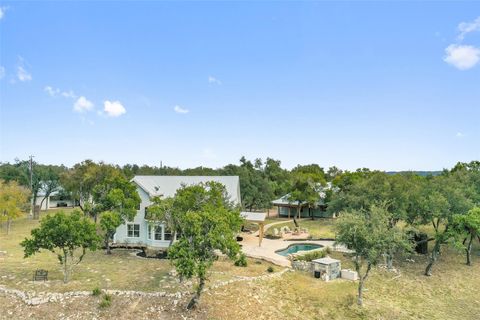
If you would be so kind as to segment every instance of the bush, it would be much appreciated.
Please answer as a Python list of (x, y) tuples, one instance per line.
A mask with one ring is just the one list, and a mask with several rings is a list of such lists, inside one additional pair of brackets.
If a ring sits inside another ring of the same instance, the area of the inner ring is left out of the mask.
[(238, 258), (234, 263), (235, 266), (244, 267), (246, 267), (248, 263), (245, 254), (241, 253)]
[(262, 261), (260, 260), (255, 260), (255, 264), (262, 264)]
[(107, 308), (111, 306), (112, 300), (112, 296), (107, 294), (106, 293), (103, 297), (103, 298), (99, 305), (101, 309), (102, 308)]
[(331, 247), (327, 246), (325, 250), (325, 251), (327, 254), (331, 254), (332, 252), (332, 251)]
[(274, 268), (271, 266), (270, 265), (267, 269), (267, 272), (272, 273), (274, 272)]
[(92, 292), (92, 296), (99, 296), (101, 293), (101, 289), (97, 287), (93, 289)]
[(301, 261), (305, 261), (309, 262), (316, 259), (325, 257), (327, 254), (327, 250), (314, 250), (316, 251), (311, 251), (302, 255), (299, 255), (294, 258), (294, 260)]

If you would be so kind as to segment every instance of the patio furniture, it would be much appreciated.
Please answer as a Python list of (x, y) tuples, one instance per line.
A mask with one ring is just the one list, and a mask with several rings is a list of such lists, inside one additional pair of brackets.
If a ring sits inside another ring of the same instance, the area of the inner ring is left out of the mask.
[(37, 269), (35, 272), (33, 277), (33, 281), (41, 281), (43, 280), (44, 282), (48, 280), (48, 271), (46, 270), (41, 269)]

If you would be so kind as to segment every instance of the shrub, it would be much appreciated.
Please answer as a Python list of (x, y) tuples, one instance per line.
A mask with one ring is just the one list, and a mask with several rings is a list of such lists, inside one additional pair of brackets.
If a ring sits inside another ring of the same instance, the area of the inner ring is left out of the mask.
[(300, 255), (296, 256), (295, 259), (295, 260), (300, 261), (306, 261), (308, 262), (316, 259), (325, 257), (327, 255), (327, 251), (325, 250), (314, 250), (316, 251), (311, 251), (307, 253)]
[(256, 259), (255, 264), (262, 264), (262, 261), (261, 260), (257, 260)]
[(97, 287), (95, 287), (92, 291), (92, 296), (99, 296), (101, 293), (101, 289)]
[(332, 251), (331, 247), (327, 246), (325, 250), (325, 251), (327, 254), (331, 254), (332, 252)]
[(270, 265), (267, 269), (267, 272), (272, 273), (274, 272), (274, 268), (271, 266)]
[(235, 266), (244, 267), (246, 267), (248, 263), (245, 254), (241, 253), (238, 258), (234, 263)]
[(107, 294), (106, 293), (103, 297), (103, 298), (99, 305), (101, 309), (102, 308), (107, 308), (111, 306), (112, 300), (112, 296)]

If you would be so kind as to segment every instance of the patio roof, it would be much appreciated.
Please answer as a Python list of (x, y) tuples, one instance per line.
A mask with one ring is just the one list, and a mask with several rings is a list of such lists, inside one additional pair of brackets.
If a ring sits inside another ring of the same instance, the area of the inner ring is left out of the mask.
[(252, 222), (264, 222), (266, 217), (266, 213), (262, 212), (241, 212), (240, 215), (246, 220)]

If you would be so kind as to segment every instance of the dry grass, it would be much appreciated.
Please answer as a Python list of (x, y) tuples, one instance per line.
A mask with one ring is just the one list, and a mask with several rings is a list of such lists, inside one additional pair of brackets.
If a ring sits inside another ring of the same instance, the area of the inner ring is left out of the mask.
[[(55, 254), (45, 251), (28, 258), (23, 258), (23, 250), (19, 243), (30, 234), (30, 230), (38, 226), (40, 221), (24, 218), (15, 221), (11, 231), (8, 237), (4, 232), (0, 233), (0, 251), (7, 251), (6, 255), (0, 254), (0, 283), (9, 287), (25, 290), (63, 292), (77, 290), (91, 290), (96, 287), (108, 289), (152, 291), (170, 291), (185, 290), (184, 286), (179, 284), (177, 280), (167, 274), (173, 269), (168, 260), (164, 259), (145, 259), (136, 256), (134, 251), (118, 249), (113, 250), (111, 255), (106, 255), (102, 249), (95, 252), (88, 252), (83, 261), (75, 267), (71, 282), (63, 284), (63, 276), (61, 267)], [(233, 266), (233, 262), (220, 259), (214, 265), (209, 278), (212, 282), (229, 279), (236, 276), (254, 276), (266, 273), (266, 269), (270, 264), (264, 262), (260, 265), (256, 264), (254, 260), (249, 259), (249, 265), (245, 268)], [(32, 277), (35, 269), (45, 269), (49, 271), (49, 281), (32, 283)]]

